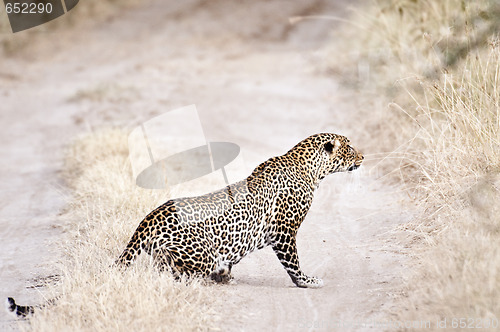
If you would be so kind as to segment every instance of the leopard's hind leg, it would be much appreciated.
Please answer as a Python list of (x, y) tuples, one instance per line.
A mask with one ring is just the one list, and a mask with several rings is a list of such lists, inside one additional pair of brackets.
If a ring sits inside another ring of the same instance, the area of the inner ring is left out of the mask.
[(158, 248), (153, 250), (151, 254), (154, 260), (154, 265), (162, 272), (167, 272), (173, 275), (176, 280), (181, 280), (183, 273), (174, 265), (173, 260), (169, 251), (165, 248)]
[(155, 263), (160, 269), (171, 271), (175, 276), (209, 278), (218, 267), (215, 251), (211, 242), (205, 238), (197, 237), (193, 237), (191, 233), (191, 238), (188, 246), (182, 235), (154, 247), (151, 254), (154, 257)]

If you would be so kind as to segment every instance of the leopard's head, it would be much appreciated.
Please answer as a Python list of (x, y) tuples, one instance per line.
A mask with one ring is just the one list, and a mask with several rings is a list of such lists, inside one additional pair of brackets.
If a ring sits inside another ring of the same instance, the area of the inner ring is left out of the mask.
[(364, 158), (362, 154), (355, 148), (351, 144), (349, 140), (344, 136), (330, 133), (324, 133), (311, 136), (302, 141), (289, 151), (289, 154), (293, 156), (304, 167), (310, 171), (316, 184), (329, 174), (339, 172), (352, 171), (359, 168)]
[(350, 142), (345, 136), (336, 135), (335, 139), (330, 140), (323, 145), (324, 151), (328, 157), (328, 174), (336, 172), (352, 171), (360, 167), (364, 157)]

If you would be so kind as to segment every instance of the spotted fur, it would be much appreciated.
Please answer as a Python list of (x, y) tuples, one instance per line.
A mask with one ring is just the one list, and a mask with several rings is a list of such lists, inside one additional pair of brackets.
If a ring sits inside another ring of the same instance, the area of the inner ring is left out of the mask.
[[(314, 192), (322, 179), (332, 173), (356, 170), (361, 164), (364, 156), (350, 145), (346, 137), (333, 134), (318, 134), (309, 137), (299, 143), (284, 155), (272, 158), (259, 165), (248, 178), (218, 191), (202, 196), (170, 200), (147, 215), (137, 228), (127, 246), (116, 262), (120, 266), (129, 266), (143, 250), (153, 256), (159, 268), (171, 271), (175, 276), (194, 276), (209, 277), (218, 282), (228, 282), (231, 278), (231, 268), (250, 252), (270, 245), (294, 283), (299, 287), (320, 287), (324, 284), (321, 279), (305, 275), (300, 269), (296, 245), (297, 232), (311, 205)], [(17, 305), (13, 298), (8, 298), (6, 302), (7, 311), (22, 317), (34, 313), (35, 307)]]
[(321, 279), (305, 275), (300, 268), (297, 254), (296, 239), (297, 232), (311, 205), (315, 189), (323, 178), (334, 172), (352, 171), (360, 166), (363, 159), (362, 154), (352, 147), (346, 137), (328, 133), (310, 136), (299, 143), (285, 154), (268, 160), (259, 165), (248, 178), (217, 191), (202, 196), (174, 199), (167, 202), (149, 213), (139, 225), (125, 249), (118, 259), (117, 264), (127, 267), (143, 251), (153, 256), (158, 267), (171, 271), (175, 276), (194, 276), (209, 277), (218, 282), (224, 282), (231, 279), (231, 268), (250, 252), (270, 245), (293, 282), (299, 287), (320, 287), (324, 284)]

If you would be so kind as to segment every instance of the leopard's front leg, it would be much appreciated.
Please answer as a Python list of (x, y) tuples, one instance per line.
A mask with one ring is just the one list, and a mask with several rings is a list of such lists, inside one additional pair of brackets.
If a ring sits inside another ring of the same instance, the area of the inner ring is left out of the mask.
[[(273, 249), (281, 263), (285, 269), (296, 286), (306, 288), (319, 288), (323, 286), (323, 281), (318, 278), (305, 275), (301, 270), (299, 264), (297, 252), (295, 235), (289, 235), (291, 236), (286, 236), (287, 242), (280, 241), (276, 241), (272, 246)], [(283, 240), (284, 236), (280, 239)]]

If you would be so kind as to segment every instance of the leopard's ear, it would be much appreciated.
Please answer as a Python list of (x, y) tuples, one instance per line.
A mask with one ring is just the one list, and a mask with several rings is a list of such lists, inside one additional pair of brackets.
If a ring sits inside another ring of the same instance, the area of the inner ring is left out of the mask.
[(341, 144), (339, 140), (337, 139), (334, 141), (330, 141), (325, 144), (324, 145), (325, 151), (329, 153), (329, 154), (334, 153), (340, 148)]

